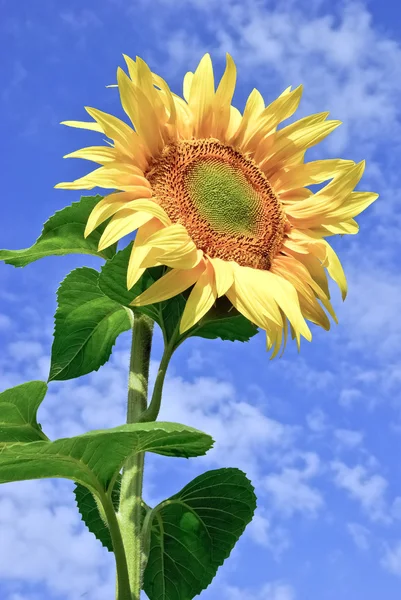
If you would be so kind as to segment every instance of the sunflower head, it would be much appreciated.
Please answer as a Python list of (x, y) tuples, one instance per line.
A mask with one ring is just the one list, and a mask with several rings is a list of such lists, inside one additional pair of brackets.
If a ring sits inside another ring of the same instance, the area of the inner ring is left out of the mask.
[[(310, 341), (311, 335), (306, 319), (327, 329), (331, 326), (326, 311), (337, 321), (331, 304), (326, 271), (337, 282), (345, 299), (346, 279), (339, 259), (325, 238), (335, 234), (356, 234), (359, 228), (354, 218), (378, 197), (375, 193), (354, 191), (364, 171), (364, 164), (342, 159), (304, 161), (306, 150), (326, 137), (341, 122), (327, 119), (328, 113), (313, 114), (280, 128), (279, 124), (296, 112), (303, 88), (288, 88), (268, 106), (255, 88), (249, 96), (242, 114), (231, 104), (236, 84), (236, 67), (228, 54), (225, 71), (216, 89), (210, 55), (205, 54), (195, 72), (184, 75), (183, 98), (173, 93), (163, 79), (151, 71), (142, 59), (125, 57), (129, 75), (118, 68), (117, 77), (121, 103), (132, 125), (96, 109), (85, 108), (93, 120), (89, 122), (68, 121), (63, 124), (99, 132), (111, 139), (109, 145), (85, 148), (67, 155), (96, 162), (101, 166), (79, 180), (55, 186), (72, 189), (90, 189), (97, 187), (116, 190), (98, 203), (88, 219), (85, 236), (109, 218), (98, 248), (104, 249), (129, 233), (137, 231), (127, 271), (127, 287), (131, 288), (147, 268), (158, 265), (167, 266), (165, 275), (134, 300), (133, 305), (140, 306), (165, 300), (191, 288), (180, 324), (181, 333), (191, 328), (224, 296), (244, 316), (266, 331), (268, 348), (274, 357), (286, 345), (288, 326), (299, 347), (301, 335)], [(314, 194), (307, 186), (326, 183)]]

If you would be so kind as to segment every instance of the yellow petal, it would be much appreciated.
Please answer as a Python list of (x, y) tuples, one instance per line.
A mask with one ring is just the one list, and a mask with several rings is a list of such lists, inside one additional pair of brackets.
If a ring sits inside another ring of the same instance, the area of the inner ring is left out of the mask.
[(284, 327), (272, 326), (270, 328), (266, 333), (267, 350), (269, 351), (273, 347), (273, 351), (270, 357), (270, 360), (274, 359), (277, 355), (283, 342), (283, 330), (284, 332), (284, 336), (283, 353), (285, 348), (287, 337), (287, 330), (288, 330), (286, 317), (283, 317)]
[[(153, 255), (158, 263), (172, 268), (187, 269), (191, 269), (197, 265), (203, 258), (203, 252), (199, 250), (189, 241), (188, 242), (175, 251), (167, 253), (157, 248), (154, 249), (155, 251)], [(144, 262), (147, 266), (151, 266), (148, 262), (148, 257)]]
[(111, 220), (106, 227), (100, 239), (98, 249), (100, 251), (110, 246), (126, 235), (133, 232), (151, 219), (153, 215), (143, 212), (134, 212), (130, 209), (126, 210), (123, 209), (118, 212)]
[[(97, 182), (92, 179), (97, 178), (102, 176), (102, 172), (105, 167), (101, 167), (86, 175), (71, 182), (63, 182), (59, 183), (54, 186), (57, 189), (83, 189), (90, 190), (97, 186)], [(112, 187), (117, 187), (115, 186), (109, 186)]]
[(330, 294), (328, 284), (327, 276), (324, 268), (318, 258), (309, 252), (301, 254), (297, 252), (297, 249), (294, 251), (286, 249), (286, 254), (293, 256), (306, 267), (312, 278), (319, 286), (324, 292), (326, 297), (330, 299)]
[(267, 175), (274, 172), (281, 163), (285, 163), (291, 156), (301, 150), (305, 150), (320, 142), (342, 123), (339, 121), (328, 121), (326, 122), (318, 123), (305, 128), (297, 129), (289, 134), (278, 139), (259, 166)]
[(330, 323), (326, 315), (317, 301), (316, 296), (323, 297), (325, 296), (324, 292), (312, 279), (306, 268), (294, 258), (290, 257), (279, 256), (274, 260), (270, 271), (282, 277), (288, 281), (294, 286), (298, 293), (301, 311), (304, 316), (316, 324), (321, 326), (326, 329), (330, 329)]
[(287, 205), (291, 205), (293, 203), (297, 203), (302, 200), (309, 198), (313, 195), (312, 191), (306, 188), (297, 188), (287, 192), (280, 192), (279, 194), (280, 200), (283, 204)]
[[(158, 263), (174, 268), (185, 269), (191, 269), (198, 264), (204, 254), (197, 248), (183, 225), (177, 224), (171, 225), (169, 218), (165, 215), (168, 221), (164, 221), (165, 227), (147, 238), (145, 246), (149, 249), (143, 256), (141, 266), (145, 268), (153, 266)], [(158, 217), (158, 211), (153, 211), (153, 216)], [(158, 205), (155, 206), (163, 211)], [(133, 206), (137, 205), (134, 201)]]
[(208, 261), (209, 260), (214, 270), (216, 283), (217, 296), (219, 297), (224, 296), (226, 292), (232, 285), (234, 281), (234, 277), (233, 266), (231, 261), (226, 261), (219, 258), (214, 258), (208, 257)]
[(289, 238), (284, 238), (283, 245), (283, 252), (288, 253), (285, 251), (290, 250), (294, 251), (298, 253), (307, 255), (309, 252), (306, 246), (300, 244), (299, 242), (288, 237)]
[(139, 211), (149, 213), (153, 217), (157, 218), (166, 227), (170, 225), (171, 221), (167, 214), (162, 207), (153, 200), (149, 200), (145, 198), (139, 198), (127, 203), (122, 209), (125, 210)]
[(68, 120), (69, 121), (64, 121), (59, 124), (61, 124), (70, 127), (78, 128), (103, 133), (105, 133), (99, 123), (95, 122), (86, 122), (82, 121)]
[(327, 295), (317, 282), (313, 279), (309, 271), (303, 263), (292, 256), (279, 255), (274, 258), (271, 268), (271, 272), (279, 274), (285, 277), (289, 276), (290, 277), (289, 281), (297, 281), (297, 285), (295, 285), (298, 291), (304, 291), (307, 295), (309, 292), (309, 287), (312, 288), (316, 295), (320, 298), (327, 297)]
[(295, 330), (305, 337), (306, 339), (311, 340), (311, 333), (303, 317), (301, 312), (297, 293), (293, 285), (281, 277), (276, 275), (270, 271), (260, 271), (260, 278), (265, 280), (265, 284), (269, 290), (272, 296), (289, 320)]
[(230, 140), (230, 143), (237, 146), (241, 145), (248, 129), (253, 125), (265, 107), (263, 98), (258, 90), (254, 88), (248, 97), (240, 124), (237, 130)]
[[(135, 194), (131, 192), (118, 192), (109, 195), (100, 200), (96, 205), (89, 216), (84, 233), (84, 237), (86, 237), (102, 223), (117, 212), (118, 210), (126, 205), (135, 198)], [(145, 188), (138, 188), (138, 195), (142, 194), (147, 191)]]
[(112, 162), (93, 171), (87, 175), (72, 182), (64, 182), (56, 185), (55, 188), (72, 189), (92, 189), (95, 187), (102, 187), (108, 189), (118, 189), (122, 191), (130, 191), (135, 192), (137, 186), (150, 187), (149, 183), (143, 175), (142, 171), (136, 167), (122, 163)]
[(310, 127), (319, 123), (323, 123), (329, 114), (327, 111), (322, 113), (316, 113), (300, 119), (289, 125), (273, 133), (273, 132), (269, 134), (262, 140), (257, 149), (254, 156), (254, 160), (259, 164), (269, 156), (271, 155), (273, 151), (279, 144), (283, 144), (283, 140), (292, 135), (296, 132)]
[(95, 162), (103, 165), (107, 163), (112, 162), (117, 160), (117, 155), (115, 147), (103, 146), (94, 146), (80, 149), (65, 155), (64, 158), (78, 158), (87, 160)]
[(166, 300), (181, 293), (194, 284), (205, 268), (204, 260), (194, 268), (189, 270), (174, 269), (169, 272), (158, 280), (130, 304), (134, 306), (142, 306)]
[(185, 74), (183, 81), (183, 95), (187, 103), (189, 100), (191, 87), (193, 79), (194, 73), (190, 71)]
[(151, 266), (156, 262), (173, 268), (190, 269), (197, 265), (202, 258), (203, 252), (198, 249), (188, 234), (187, 230), (181, 224), (176, 224), (166, 227), (147, 239), (146, 245), (155, 250), (142, 262), (142, 266), (147, 267)]
[(347, 294), (347, 284), (345, 274), (340, 261), (334, 250), (326, 240), (322, 239), (314, 239), (309, 237), (305, 232), (295, 230), (291, 230), (291, 234), (296, 242), (298, 241), (299, 246), (302, 246), (308, 249), (309, 253), (314, 254), (321, 262), (324, 267), (326, 267), (329, 274), (339, 287), (341, 291), (343, 300), (344, 300)]
[(239, 110), (235, 106), (230, 106), (230, 117), (228, 126), (226, 132), (222, 138), (223, 142), (228, 142), (234, 136), (241, 124), (242, 116)]
[(134, 85), (122, 69), (118, 68), (117, 77), (122, 106), (134, 125), (137, 132), (145, 144), (151, 155), (154, 156), (160, 151), (163, 145), (163, 139), (161, 133), (159, 121), (151, 103), (140, 88)]
[[(360, 163), (344, 167), (342, 171), (328, 184), (311, 197), (305, 200), (294, 204), (286, 210), (287, 214), (294, 220), (297, 226), (303, 229), (315, 226), (325, 225), (326, 220), (338, 214), (340, 218), (337, 220), (342, 220), (342, 210), (353, 189), (361, 179), (365, 165), (364, 160)], [(344, 219), (348, 218), (346, 209), (345, 214)]]
[(167, 252), (172, 252), (184, 245), (189, 241), (195, 248), (195, 245), (192, 241), (185, 227), (180, 224), (173, 224), (152, 235), (147, 241), (147, 245), (151, 245)]
[(113, 140), (127, 150), (130, 148), (130, 147), (134, 132), (128, 125), (116, 117), (94, 108), (89, 107), (85, 107), (85, 109), (99, 124), (107, 137)]
[(281, 194), (295, 189), (314, 184), (318, 184), (332, 178), (337, 174), (356, 165), (353, 161), (349, 160), (333, 159), (327, 160), (319, 160), (281, 170), (276, 173), (269, 179), (276, 192)]
[(342, 206), (335, 210), (331, 214), (336, 217), (342, 220), (357, 216), (378, 198), (379, 194), (375, 193), (367, 192), (361, 192), (352, 192), (347, 198), (342, 205)]
[(138, 229), (131, 252), (127, 272), (127, 290), (131, 289), (140, 278), (143, 273), (146, 269), (146, 267), (142, 267), (142, 262), (152, 250), (152, 248), (145, 245), (148, 238), (156, 232), (163, 228), (162, 224), (158, 219), (153, 218)]
[(189, 296), (180, 322), (179, 332), (182, 334), (193, 326), (207, 313), (214, 303), (217, 295), (214, 276), (214, 271), (212, 266), (208, 261), (204, 272), (201, 274)]
[(210, 135), (218, 139), (222, 139), (226, 133), (230, 120), (230, 112), (231, 102), (234, 94), (236, 82), (236, 66), (231, 56), (227, 52), (226, 57), (226, 67), (217, 89), (216, 92), (213, 105), (213, 121)]
[(323, 236), (339, 234), (341, 235), (348, 234), (354, 235), (358, 233), (359, 229), (359, 224), (353, 219), (349, 219), (351, 220), (338, 223), (331, 223), (325, 222), (324, 226), (322, 226)]
[[(233, 305), (247, 318), (258, 326), (264, 329), (268, 329), (273, 321), (277, 324), (281, 324), (281, 317), (277, 305), (273, 299), (267, 295), (266, 290), (255, 285), (255, 280), (247, 272), (249, 268), (236, 265), (234, 268), (234, 284), (227, 290), (226, 295)], [(265, 292), (264, 296), (262, 298), (262, 292)]]
[(281, 326), (282, 322), (280, 311), (276, 300), (269, 287), (261, 277), (262, 271), (247, 267), (237, 266), (234, 271), (235, 282), (241, 286), (240, 289), (243, 299), (244, 299), (246, 295), (248, 305), (253, 301), (257, 301), (259, 306), (263, 307), (263, 311), (270, 320)]
[(276, 129), (279, 123), (288, 118), (297, 110), (302, 94), (302, 84), (293, 91), (281, 95), (264, 109), (257, 118), (252, 128), (250, 128), (244, 138), (241, 148), (243, 152), (254, 150), (260, 142), (267, 134)]
[(325, 243), (326, 249), (326, 264), (323, 263), (327, 268), (329, 274), (332, 278), (338, 285), (341, 291), (342, 295), (342, 299), (345, 300), (347, 293), (347, 283), (345, 274), (341, 263), (337, 255), (332, 247), (324, 240), (321, 241)]
[(176, 108), (173, 96), (169, 87), (165, 80), (158, 75), (152, 72), (152, 78), (154, 85), (158, 86), (164, 96), (169, 112), (169, 116), (168, 123), (174, 124), (176, 120)]
[(201, 60), (193, 76), (189, 94), (188, 104), (193, 116), (194, 136), (205, 137), (210, 133), (210, 128), (212, 120), (212, 111), (215, 91), (213, 69), (210, 55), (206, 53)]

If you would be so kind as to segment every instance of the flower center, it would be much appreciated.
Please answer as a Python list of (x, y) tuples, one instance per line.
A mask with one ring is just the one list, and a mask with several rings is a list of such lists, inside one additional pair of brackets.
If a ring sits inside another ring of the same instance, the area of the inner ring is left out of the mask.
[(268, 270), (273, 259), (281, 247), (284, 236), (286, 217), (280, 202), (276, 197), (266, 177), (253, 161), (231, 147), (211, 138), (205, 139), (180, 141), (165, 147), (161, 155), (151, 165), (146, 175), (151, 184), (155, 197), (173, 222), (184, 225), (197, 247), (209, 256), (236, 261), (239, 265)]

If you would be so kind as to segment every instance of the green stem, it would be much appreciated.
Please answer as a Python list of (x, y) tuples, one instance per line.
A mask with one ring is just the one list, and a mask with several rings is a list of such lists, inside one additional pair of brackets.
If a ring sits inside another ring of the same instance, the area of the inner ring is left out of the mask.
[[(131, 592), (130, 600), (139, 600), (142, 586), (142, 558), (141, 535), (141, 503), (143, 479), (144, 459), (144, 453), (138, 453), (129, 457), (124, 465), (121, 484), (121, 492), (118, 518), (127, 559), (128, 571)], [(127, 423), (139, 422), (142, 413), (146, 410), (147, 402), (149, 368), (153, 326), (153, 321), (147, 316), (135, 313), (134, 320), (130, 364), (127, 415)]]
[(142, 414), (140, 418), (140, 422), (152, 422), (156, 421), (160, 410), (163, 386), (167, 370), (167, 368), (173, 353), (176, 348), (176, 336), (174, 333), (167, 347), (165, 346), (161, 361), (159, 367), (154, 386), (151, 401), (149, 406)]
[(117, 578), (117, 592), (116, 596), (117, 600), (131, 600), (131, 596), (130, 585), (127, 562), (121, 531), (113, 505), (109, 497), (106, 495), (100, 499), (106, 518), (112, 540), (116, 564)]

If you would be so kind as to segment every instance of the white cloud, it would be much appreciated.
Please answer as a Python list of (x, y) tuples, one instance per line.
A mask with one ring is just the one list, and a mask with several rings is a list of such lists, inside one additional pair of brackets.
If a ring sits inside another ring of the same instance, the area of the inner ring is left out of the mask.
[[(189, 0), (185, 4), (187, 9), (190, 5), (196, 10), (209, 10), (213, 6), (213, 19), (208, 19), (207, 26), (210, 41), (206, 45), (198, 31), (182, 27), (174, 27), (167, 40), (163, 39), (163, 49), (169, 60), (168, 66), (176, 72), (178, 64), (183, 69), (194, 68), (203, 53), (213, 47), (213, 56), (223, 58), (227, 51), (232, 54), (240, 69), (240, 81), (249, 80), (272, 100), (271, 87), (284, 89), (288, 85), (305, 84), (303, 111), (331, 110), (335, 117), (344, 121), (345, 125), (334, 133), (325, 144), (334, 152), (343, 151), (351, 142), (366, 154), (374, 151), (386, 135), (399, 128), (401, 85), (401, 49), (398, 43), (390, 39), (375, 27), (372, 16), (363, 4), (348, 1), (336, 15), (331, 9), (312, 2), (300, 7), (295, 3), (280, 3), (275, 6), (254, 0), (227, 0), (221, 3), (212, 3), (201, 0)], [(181, 3), (159, 0), (158, 4), (164, 6), (165, 16), (171, 18), (180, 11)]]
[(401, 496), (397, 496), (394, 500), (392, 504), (391, 512), (393, 517), (396, 519), (401, 520)]
[(20, 361), (24, 361), (30, 359), (36, 359), (43, 355), (43, 349), (42, 345), (38, 342), (34, 341), (17, 341), (9, 344), (8, 351), (11, 357), (15, 360)]
[(75, 31), (80, 31), (85, 30), (89, 28), (94, 28), (102, 26), (102, 22), (98, 16), (97, 12), (90, 10), (84, 8), (84, 9), (74, 11), (70, 10), (63, 11), (60, 15), (61, 21), (70, 28)]
[(325, 413), (319, 408), (315, 407), (311, 412), (306, 415), (306, 421), (309, 428), (313, 433), (322, 434), (327, 428), (327, 417)]
[(246, 532), (249, 537), (256, 543), (261, 546), (268, 549), (276, 560), (279, 560), (284, 551), (288, 549), (291, 544), (288, 531), (279, 526), (275, 526), (271, 519), (265, 516), (263, 509), (258, 507), (251, 522), (248, 526)]
[(309, 480), (319, 474), (320, 468), (320, 461), (317, 455), (313, 453), (300, 453), (292, 458), (299, 458), (304, 461), (304, 468), (288, 467), (284, 467), (281, 472), (268, 475), (263, 480), (263, 487), (268, 493), (272, 503), (272, 508), (285, 517), (290, 517), (296, 513), (304, 514), (313, 518), (324, 505), (323, 496), (319, 490), (309, 484)]
[(301, 355), (295, 360), (280, 359), (276, 364), (272, 363), (272, 370), (280, 370), (280, 376), (295, 382), (300, 389), (316, 392), (327, 390), (330, 386), (336, 382), (336, 374), (334, 370), (324, 369), (319, 368), (316, 364), (307, 361)]
[(397, 576), (401, 577), (401, 542), (399, 542), (391, 547), (387, 545), (383, 556), (381, 562), (382, 566), (391, 573)]
[(74, 501), (72, 482), (45, 480), (21, 482), (2, 485), (0, 489), (0, 527), (2, 534), (2, 543), (0, 547), (0, 576), (3, 581), (18, 581), (19, 586), (25, 582), (29, 583), (44, 584), (53, 593), (69, 600), (74, 600), (84, 594), (88, 600), (108, 600), (114, 594), (114, 559), (83, 526)]
[(380, 361), (395, 366), (399, 371), (401, 367), (395, 358), (401, 349), (401, 322), (399, 318), (399, 302), (401, 286), (401, 276), (396, 272), (392, 272), (380, 266), (353, 263), (346, 266), (349, 284), (349, 295), (341, 310), (339, 317), (341, 321), (341, 337), (347, 341), (348, 347), (351, 351), (357, 350), (370, 356), (374, 354)]
[(333, 461), (331, 464), (334, 474), (334, 481), (337, 486), (347, 491), (351, 497), (359, 502), (366, 513), (373, 521), (388, 521), (389, 517), (386, 510), (386, 503), (385, 496), (388, 485), (387, 481), (383, 476), (376, 474), (370, 474), (364, 466), (360, 465), (353, 467), (348, 467), (345, 463), (338, 461)]
[(226, 586), (224, 592), (224, 600), (295, 600), (295, 592), (293, 587), (286, 583), (280, 581), (276, 581), (265, 584), (259, 591), (243, 589), (231, 586)]
[(370, 548), (370, 530), (364, 526), (360, 525), (361, 524), (351, 522), (347, 524), (347, 529), (351, 536), (356, 546), (361, 550), (365, 551)]
[(0, 330), (5, 330), (10, 329), (12, 325), (12, 321), (10, 317), (5, 314), (0, 314)]
[(255, 406), (245, 399), (239, 398), (233, 384), (211, 377), (198, 377), (191, 381), (186, 381), (181, 377), (176, 375), (167, 378), (159, 420), (177, 421), (186, 423), (211, 434), (216, 441), (215, 446), (205, 457), (197, 460), (221, 466), (234, 466), (244, 470), (254, 482), (259, 475), (261, 460), (266, 460), (277, 451), (291, 446), (299, 428), (281, 423), (266, 416), (259, 407)]
[(345, 388), (340, 391), (339, 401), (340, 405), (344, 407), (349, 408), (354, 405), (354, 403), (363, 397), (361, 390), (356, 388)]
[(348, 448), (354, 448), (361, 445), (363, 440), (364, 436), (363, 432), (355, 430), (345, 429), (335, 429), (334, 434), (336, 439), (341, 447)]

